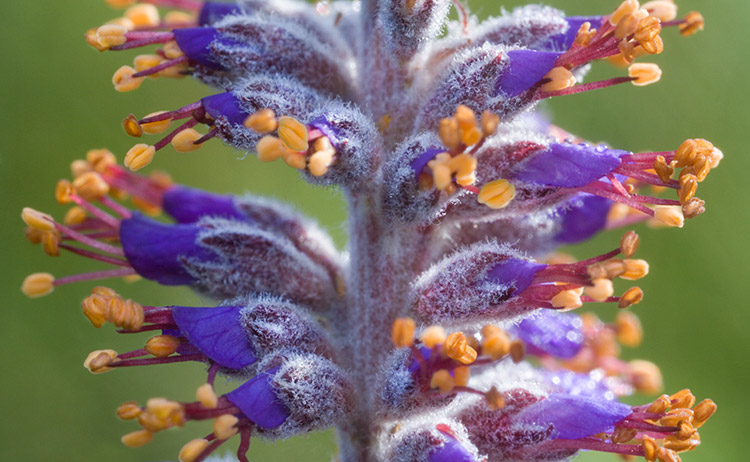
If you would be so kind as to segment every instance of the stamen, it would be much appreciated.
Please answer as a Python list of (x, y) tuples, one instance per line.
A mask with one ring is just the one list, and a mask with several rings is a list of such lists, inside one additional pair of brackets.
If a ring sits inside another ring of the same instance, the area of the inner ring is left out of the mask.
[(257, 132), (257, 133), (264, 134), (270, 133), (277, 129), (279, 125), (278, 121), (276, 118), (274, 111), (268, 108), (264, 108), (248, 117), (244, 122), (244, 126)]
[(471, 364), (477, 359), (477, 351), (469, 345), (466, 336), (461, 332), (456, 332), (449, 335), (443, 345), (443, 351), (447, 356), (464, 364)]
[(150, 164), (153, 160), (156, 150), (154, 146), (150, 146), (146, 144), (135, 144), (127, 153), (124, 160), (124, 165), (132, 171), (136, 171), (141, 169)]
[(27, 297), (34, 298), (41, 297), (49, 294), (54, 290), (55, 282), (54, 276), (49, 273), (33, 273), (25, 278), (22, 284), (21, 290)]
[(130, 448), (135, 448), (143, 446), (147, 444), (153, 440), (154, 434), (150, 431), (145, 429), (141, 429), (127, 434), (121, 437), (121, 442), (126, 446)]
[(99, 44), (106, 49), (116, 46), (123, 45), (127, 40), (126, 35), (128, 32), (127, 28), (119, 25), (110, 24), (99, 27), (96, 31), (96, 37)]
[(113, 350), (110, 349), (106, 350), (95, 350), (89, 354), (83, 364), (91, 373), (96, 374), (105, 373), (114, 369), (110, 367), (117, 357), (117, 352)]
[(218, 405), (218, 397), (216, 394), (212, 385), (207, 383), (198, 388), (196, 392), (196, 399), (205, 407), (211, 409), (215, 409)]
[(618, 305), (619, 308), (625, 308), (641, 302), (644, 296), (643, 291), (638, 287), (632, 287), (625, 292), (620, 298)]
[(680, 33), (683, 36), (687, 37), (692, 35), (700, 31), (704, 30), (704, 19), (699, 12), (690, 12), (685, 18), (683, 22), (679, 25)]
[(189, 128), (179, 132), (172, 138), (171, 143), (174, 149), (178, 152), (182, 153), (191, 152), (200, 149), (203, 145), (197, 142), (204, 136), (195, 130), (196, 129)]
[(485, 393), (485, 400), (490, 408), (490, 409), (494, 410), (498, 410), (504, 408), (506, 403), (505, 397), (494, 385), (490, 390)]
[(629, 66), (629, 76), (632, 80), (633, 85), (638, 86), (645, 86), (657, 82), (661, 79), (662, 72), (658, 65), (649, 63), (637, 63)]
[(477, 201), (493, 209), (501, 209), (508, 206), (515, 196), (516, 192), (515, 186), (505, 179), (500, 179), (489, 182), (482, 186), (477, 197)]
[(511, 340), (508, 334), (497, 326), (489, 325), (485, 325), (482, 329), (482, 341), (481, 346), (483, 355), (487, 355), (494, 360), (498, 360), (501, 359), (509, 354), (511, 350)]
[(543, 84), (540, 88), (542, 92), (555, 92), (567, 89), (574, 86), (577, 82), (571, 71), (564, 67), (559, 66), (552, 69), (544, 78), (551, 80), (548, 82)]
[(142, 3), (143, 4), (137, 4), (131, 7), (126, 10), (124, 16), (131, 21), (132, 21), (136, 28), (148, 28), (157, 27), (160, 23), (160, 18), (158, 9), (154, 5)]
[(220, 416), (214, 421), (213, 428), (213, 432), (217, 439), (221, 440), (225, 440), (237, 434), (238, 430), (236, 426), (239, 421), (238, 417), (228, 414)]
[(118, 417), (123, 420), (132, 420), (137, 418), (143, 411), (136, 402), (130, 401), (122, 404), (118, 407), (116, 412)]
[(447, 335), (444, 329), (441, 326), (435, 325), (424, 329), (420, 336), (420, 340), (426, 347), (431, 349), (443, 344), (447, 340)]
[(291, 150), (297, 152), (304, 152), (309, 148), (308, 139), (308, 131), (306, 126), (292, 117), (285, 116), (278, 119), (278, 134), (283, 143)]
[(205, 439), (194, 439), (184, 445), (180, 451), (178, 455), (178, 459), (182, 462), (195, 462), (198, 457), (209, 444), (209, 442)]
[(401, 348), (410, 347), (414, 341), (416, 329), (416, 324), (414, 320), (410, 318), (398, 318), (393, 323), (391, 336), (392, 342), (396, 348)]
[(437, 388), (441, 394), (445, 394), (449, 393), (454, 390), (455, 385), (453, 377), (448, 370), (444, 369), (440, 369), (433, 374), (430, 380), (430, 388), (435, 389)]
[(684, 215), (681, 207), (677, 206), (658, 206), (654, 208), (654, 218), (660, 222), (668, 226), (682, 228), (684, 225), (684, 221), (685, 215)]
[(149, 354), (159, 358), (166, 357), (176, 352), (181, 343), (178, 338), (170, 335), (161, 335), (150, 338), (147, 342), (144, 348)]
[(123, 66), (117, 70), (113, 76), (112, 82), (116, 91), (121, 92), (126, 92), (133, 91), (139, 88), (143, 82), (144, 77), (135, 77), (136, 70), (129, 66)]

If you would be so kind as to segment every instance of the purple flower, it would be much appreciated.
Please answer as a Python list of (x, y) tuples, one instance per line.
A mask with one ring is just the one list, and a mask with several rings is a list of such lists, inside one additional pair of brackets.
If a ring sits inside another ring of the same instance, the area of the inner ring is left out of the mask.
[[(193, 77), (214, 89), (209, 95), (171, 110), (124, 118), (125, 133), (143, 140), (126, 152), (122, 168), (110, 151), (96, 149), (72, 164), (73, 180), (60, 180), (55, 191), (59, 203), (73, 205), (62, 221), (27, 207), (22, 213), (28, 239), (53, 257), (66, 250), (111, 268), (57, 278), (44, 272), (26, 278), (21, 289), (33, 298), (74, 282), (140, 277), (167, 286), (186, 286), (215, 301), (204, 307), (154, 306), (127, 299), (108, 287), (96, 286), (82, 303), (83, 314), (97, 328), (111, 322), (121, 333), (157, 333), (132, 351), (96, 350), (83, 365), (94, 374), (135, 366), (201, 362), (208, 372), (192, 403), (153, 398), (142, 406), (129, 401), (118, 408), (118, 415), (143, 427), (121, 439), (128, 447), (144, 445), (158, 432), (193, 421), (212, 420), (212, 434), (186, 443), (178, 455), (182, 462), (202, 462), (234, 435), (239, 435), (238, 460), (246, 462), (252, 436), (279, 439), (336, 426), (342, 461), (453, 462), (565, 460), (584, 449), (670, 461), (701, 443), (698, 430), (717, 408), (710, 399), (699, 403), (688, 389), (634, 407), (618, 400), (635, 391), (659, 392), (662, 382), (658, 367), (644, 360), (623, 361), (620, 350), (640, 343), (640, 321), (627, 310), (607, 324), (590, 314), (563, 313), (596, 303), (632, 307), (645, 298), (637, 285), (615, 293), (614, 279), (635, 281), (649, 274), (649, 263), (635, 257), (640, 237), (627, 231), (615, 249), (579, 259), (554, 253), (560, 245), (585, 241), (602, 230), (653, 220), (677, 228), (706, 209), (696, 190), (724, 155), (707, 140), (690, 139), (674, 150), (635, 153), (586, 142), (543, 120), (534, 110), (540, 101), (626, 83), (642, 86), (659, 81), (661, 69), (634, 59), (663, 52), (662, 29), (673, 26), (686, 36), (704, 27), (698, 12), (677, 20), (674, 3), (625, 1), (608, 15), (569, 17), (552, 8), (532, 4), (478, 23), (462, 3), (445, 0), (376, 0), (365, 2), (204, 2), (197, 0), (149, 0), (125, 10), (123, 18), (87, 32), (86, 41), (102, 52), (154, 48), (118, 70), (112, 80), (117, 91), (131, 91), (156, 77)], [(349, 244), (342, 250), (313, 221), (277, 201), (253, 196), (220, 195), (176, 184), (164, 173), (136, 174), (156, 157), (195, 151), (214, 138), (263, 162), (282, 161), (312, 184), (339, 188), (349, 204)], [(628, 66), (627, 76), (584, 83), (589, 64), (604, 59)], [(233, 379), (230, 392), (218, 396), (213, 385), (220, 374)], [(642, 194), (650, 187), (675, 191), (673, 197)], [(158, 7), (184, 10), (161, 18)]]

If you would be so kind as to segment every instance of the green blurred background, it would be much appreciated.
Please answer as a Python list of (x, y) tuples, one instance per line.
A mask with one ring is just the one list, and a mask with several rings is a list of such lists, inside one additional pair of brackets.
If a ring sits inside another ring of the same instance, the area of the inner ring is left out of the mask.
[[(132, 422), (119, 422), (112, 412), (120, 402), (158, 396), (189, 401), (205, 374), (194, 364), (121, 371), (94, 377), (80, 366), (88, 351), (109, 347), (121, 351), (139, 347), (146, 337), (116, 336), (110, 326), (97, 331), (81, 316), (79, 304), (90, 288), (89, 283), (63, 287), (47, 298), (28, 300), (18, 291), (23, 277), (30, 272), (49, 271), (58, 276), (90, 270), (90, 263), (68, 254), (52, 260), (24, 240), (19, 213), (24, 205), (63, 216), (52, 195), (55, 181), (69, 175), (68, 164), (91, 148), (107, 147), (120, 156), (134, 143), (119, 128), (123, 116), (176, 108), (207, 94), (208, 90), (193, 81), (147, 81), (137, 93), (115, 94), (109, 81), (113, 71), (137, 53), (98, 53), (84, 43), (82, 32), (117, 15), (99, 0), (69, 2), (44, 0), (36, 2), (3, 2), (0, 48), (7, 65), (1, 75), (0, 182), (3, 197), (1, 237), (3, 312), (0, 333), (4, 369), (0, 383), (0, 455), (4, 461), (143, 461), (174, 460), (183, 442), (208, 432), (194, 423), (184, 429), (164, 432), (145, 448), (130, 450), (120, 445), (119, 435), (136, 429)], [(688, 137), (704, 137), (717, 143), (727, 158), (700, 188), (699, 195), (708, 202), (708, 212), (679, 230), (643, 230), (640, 256), (650, 260), (652, 272), (642, 283), (647, 299), (635, 308), (648, 334), (640, 349), (625, 352), (626, 358), (645, 357), (662, 366), (668, 392), (689, 386), (699, 398), (712, 397), (719, 405), (719, 412), (702, 431), (704, 446), (685, 457), (686, 462), (743, 460), (748, 341), (747, 272), (742, 265), (748, 256), (749, 210), (742, 198), (745, 170), (750, 164), (744, 149), (748, 133), (747, 85), (749, 40), (744, 19), (750, 15), (750, 2), (680, 0), (681, 14), (699, 8), (707, 20), (707, 31), (683, 40), (674, 29), (663, 33), (668, 51), (654, 59), (665, 71), (661, 83), (642, 89), (626, 86), (557, 100), (548, 105), (556, 123), (592, 141), (606, 140), (614, 146), (632, 150), (672, 150)], [(249, 192), (272, 195), (293, 203), (324, 223), (341, 246), (346, 243), (345, 208), (339, 193), (309, 187), (283, 165), (263, 165), (213, 141), (200, 152), (179, 155), (168, 148), (158, 155), (153, 167), (166, 169), (181, 183), (221, 192)], [(250, 454), (253, 461), (305, 459), (310, 462), (330, 461), (336, 449), (331, 432), (274, 444), (253, 443)], [(123, 295), (150, 304), (201, 304), (188, 290), (162, 288), (147, 282), (113, 284)], [(562, 0), (548, 2), (573, 14), (605, 14), (615, 6), (616, 0)], [(609, 249), (619, 240), (618, 232), (604, 235), (572, 251), (581, 258)], [(501, 2), (471, 1), (474, 11), (483, 17), (497, 13)], [(620, 72), (603, 63), (595, 66), (592, 78), (615, 76)], [(616, 460), (608, 455), (586, 455), (584, 460)], [(603, 318), (611, 318), (614, 311), (604, 307), (597, 308)], [(508, 0), (503, 6), (510, 8), (525, 2)]]

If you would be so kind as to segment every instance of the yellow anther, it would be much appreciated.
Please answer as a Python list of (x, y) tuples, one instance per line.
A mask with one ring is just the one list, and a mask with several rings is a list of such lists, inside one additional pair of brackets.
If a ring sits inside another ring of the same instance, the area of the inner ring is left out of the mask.
[(490, 409), (494, 410), (498, 410), (504, 408), (506, 403), (505, 397), (494, 385), (489, 391), (485, 392), (485, 400), (490, 408)]
[(461, 140), (464, 145), (471, 146), (477, 144), (482, 139), (483, 135), (482, 131), (479, 127), (475, 126), (465, 130), (461, 130)]
[(508, 334), (497, 326), (485, 325), (482, 329), (482, 341), (481, 345), (482, 349), (482, 354), (489, 356), (493, 359), (497, 360), (502, 358), (510, 353), (511, 340)]
[(183, 446), (178, 455), (179, 462), (192, 462), (196, 460), (201, 453), (210, 443), (205, 439), (194, 439), (189, 442)]
[(694, 418), (693, 425), (697, 428), (701, 427), (717, 410), (717, 405), (710, 399), (705, 399), (698, 404), (694, 409)]
[(113, 297), (119, 297), (119, 294), (117, 292), (110, 288), (102, 286), (97, 286), (92, 289), (92, 295), (100, 295), (108, 298)]
[(181, 420), (184, 415), (184, 410), (181, 404), (177, 402), (163, 398), (150, 398), (146, 404), (146, 411), (157, 418), (169, 422), (173, 424), (181, 421)]
[(637, 434), (637, 430), (632, 428), (622, 427), (616, 427), (614, 431), (611, 436), (611, 442), (618, 444), (623, 444), (628, 442), (634, 439)]
[(119, 92), (126, 92), (133, 91), (139, 88), (145, 79), (144, 77), (133, 77), (137, 70), (129, 66), (122, 66), (114, 73), (112, 80), (115, 90)]
[(645, 435), (642, 437), (642, 441), (641, 445), (644, 451), (644, 457), (647, 462), (652, 462), (656, 461), (656, 452), (659, 447), (654, 439)]
[(287, 148), (293, 151), (300, 152), (304, 152), (309, 148), (308, 139), (308, 131), (306, 126), (292, 117), (285, 116), (278, 119), (278, 135)]
[(631, 348), (636, 347), (642, 342), (643, 336), (643, 330), (640, 321), (637, 316), (629, 311), (622, 311), (618, 313), (615, 323), (615, 329), (618, 342), (623, 345)]
[(453, 377), (448, 370), (444, 369), (440, 369), (433, 374), (430, 381), (430, 387), (434, 389), (437, 388), (441, 394), (446, 394), (451, 392), (455, 386), (455, 382)]
[(85, 221), (87, 217), (87, 212), (83, 208), (78, 206), (74, 206), (67, 211), (63, 219), (63, 224), (68, 225), (79, 224)]
[(677, 5), (669, 0), (657, 0), (655, 1), (650, 1), (642, 5), (642, 8), (647, 10), (651, 16), (657, 18), (663, 22), (671, 21), (675, 19), (677, 15)]
[(550, 79), (550, 81), (541, 85), (541, 90), (545, 92), (551, 92), (563, 90), (571, 87), (575, 85), (577, 81), (571, 72), (565, 67), (558, 66), (553, 68), (543, 79)]
[(110, 48), (102, 45), (99, 41), (97, 34), (97, 28), (92, 28), (88, 29), (84, 35), (85, 39), (89, 45), (101, 52), (105, 51)]
[[(188, 25), (192, 25), (196, 23), (196, 18), (192, 15), (190, 13), (178, 11), (169, 11), (164, 17), (164, 22), (171, 25), (183, 24)], [(165, 49), (166, 52), (166, 46)]]
[[(162, 56), (154, 54), (142, 54), (144, 55), (139, 55), (134, 58), (134, 67), (137, 72), (145, 71), (153, 67), (157, 66), (165, 61), (165, 60)], [(150, 78), (155, 78), (159, 75), (149, 75)]]
[[(700, 443), (700, 438), (698, 433), (694, 431), (694, 427), (690, 426), (694, 433), (681, 440), (676, 434), (667, 436), (664, 440), (663, 444), (665, 449), (668, 449), (677, 452), (684, 452), (694, 450)], [(681, 426), (688, 426), (690, 425), (683, 422)], [(680, 462), (679, 457), (676, 462)], [(679, 435), (684, 436), (684, 433)]]
[(627, 280), (636, 280), (640, 279), (644, 277), (648, 274), (649, 270), (649, 266), (647, 261), (639, 259), (626, 259), (624, 261), (626, 268), (625, 272), (620, 277)]
[(717, 168), (724, 157), (724, 156), (723, 152), (719, 149), (715, 147), (714, 147), (710, 154), (708, 154), (709, 159), (710, 157), (711, 163), (711, 168)]
[(678, 196), (681, 204), (685, 204), (689, 202), (694, 196), (697, 191), (698, 183), (698, 179), (695, 175), (691, 174), (687, 174), (679, 177), (679, 183)]
[(61, 241), (60, 233), (56, 230), (51, 232), (43, 232), (41, 238), (41, 242), (43, 250), (48, 256), (59, 256), (60, 253), (59, 248), (59, 244)]
[(493, 209), (501, 209), (509, 205), (515, 196), (516, 192), (515, 186), (507, 180), (503, 179), (492, 181), (482, 186), (478, 195), (477, 200), (480, 204), (483, 204)]
[(455, 113), (454, 117), (457, 123), (460, 130), (466, 130), (471, 128), (476, 127), (477, 123), (476, 117), (473, 110), (466, 106), (462, 104), (457, 107)]
[(123, 128), (126, 133), (127, 134), (132, 137), (141, 137), (143, 134), (143, 130), (138, 121), (136, 117), (132, 114), (131, 114), (123, 120)]
[(135, 401), (130, 401), (122, 404), (117, 408), (116, 412), (118, 417), (123, 420), (129, 420), (136, 419), (143, 411), (138, 405)]
[(268, 108), (264, 108), (247, 117), (244, 122), (244, 126), (258, 133), (263, 134), (269, 133), (277, 129), (278, 123), (274, 111)]
[(26, 239), (31, 243), (36, 245), (42, 243), (42, 238), (45, 232), (38, 229), (27, 226), (24, 230), (24, 234)]
[(524, 342), (518, 339), (511, 341), (509, 354), (513, 362), (517, 364), (523, 361), (526, 353), (526, 348)]
[(574, 42), (575, 44), (583, 47), (588, 46), (591, 42), (596, 33), (596, 29), (591, 29), (591, 22), (584, 22), (580, 27), (577, 32), (576, 37)]
[(117, 359), (117, 352), (108, 348), (107, 350), (95, 350), (89, 354), (83, 364), (91, 373), (98, 374), (107, 372), (113, 369), (110, 365)]
[(202, 147), (202, 143), (198, 144), (196, 142), (204, 136), (193, 128), (189, 128), (178, 132), (171, 141), (173, 148), (178, 152), (183, 153), (195, 151)]
[[(640, 46), (635, 49), (638, 50), (642, 50), (647, 53), (652, 55), (657, 54), (661, 54), (664, 50), (664, 44), (663, 40), (659, 35), (652, 40), (647, 42), (640, 42)], [(638, 53), (639, 56), (643, 53)]]
[(469, 382), (471, 374), (469, 366), (459, 366), (454, 369), (453, 373), (455, 385), (460, 387), (467, 386)]
[(473, 185), (476, 181), (476, 177), (475, 173), (477, 166), (477, 160), (471, 155), (467, 153), (462, 153), (452, 158), (448, 161), (448, 165), (451, 171), (455, 176), (457, 184), (464, 186)]
[(109, 184), (103, 179), (99, 173), (95, 172), (87, 172), (73, 180), (72, 186), (78, 196), (90, 201), (97, 200), (107, 195), (109, 191)]
[(302, 153), (292, 151), (285, 147), (286, 150), (282, 156), (282, 158), (286, 164), (293, 168), (300, 170), (305, 169), (307, 161), (306, 156)]
[(151, 431), (144, 429), (136, 431), (123, 435), (121, 438), (121, 442), (126, 446), (131, 448), (135, 448), (143, 446), (147, 444), (152, 441), (154, 435)]
[(124, 165), (131, 170), (134, 171), (140, 170), (151, 163), (156, 152), (155, 148), (146, 144), (137, 144), (130, 149), (127, 153), (124, 160)]
[(488, 137), (492, 136), (496, 133), (499, 126), (500, 120), (499, 115), (490, 112), (486, 110), (482, 113), (480, 122), (482, 133), (484, 137)]
[(640, 43), (644, 43), (651, 42), (658, 37), (662, 29), (660, 20), (655, 17), (649, 16), (638, 23), (637, 29), (634, 35), (634, 39)]
[(663, 386), (662, 375), (658, 367), (654, 363), (643, 360), (633, 360), (628, 363), (630, 371), (630, 381), (632, 385), (637, 391), (648, 394), (654, 394), (660, 392)]
[[(118, 305), (119, 311), (113, 310), (110, 304), (110, 321), (118, 327), (127, 330), (136, 330), (142, 327), (145, 318), (145, 314), (142, 306), (134, 301), (129, 299)], [(119, 297), (110, 300), (121, 300)]]
[(21, 290), (27, 297), (34, 298), (41, 297), (50, 294), (54, 289), (55, 278), (49, 273), (33, 273), (25, 278), (22, 284)]
[(256, 147), (259, 160), (263, 162), (270, 162), (282, 157), (287, 153), (287, 149), (283, 142), (278, 138), (273, 136), (267, 135), (260, 139)]
[(391, 336), (392, 342), (396, 348), (402, 348), (411, 346), (414, 341), (416, 329), (416, 324), (414, 320), (410, 318), (398, 318), (393, 322)]
[(570, 310), (578, 308), (582, 306), (581, 295), (578, 290), (572, 289), (570, 290), (563, 290), (553, 297), (550, 301), (554, 307), (566, 310)]
[(82, 174), (92, 170), (93, 168), (90, 163), (84, 160), (79, 159), (71, 162), (70, 167), (71, 173), (74, 179)]
[(239, 420), (238, 418), (234, 416), (229, 414), (224, 415), (220, 416), (214, 421), (213, 428), (213, 432), (217, 439), (221, 440), (225, 440), (231, 437), (236, 434), (238, 430), (236, 426)]
[(137, 4), (131, 7), (126, 10), (124, 16), (133, 22), (134, 25), (138, 28), (146, 28), (155, 27), (160, 24), (160, 18), (158, 9), (154, 5), (142, 3), (144, 4)]
[(638, 287), (632, 287), (625, 292), (620, 298), (618, 305), (619, 308), (626, 308), (633, 305), (640, 303), (643, 299), (644, 295), (643, 291)]
[(188, 62), (183, 62), (178, 64), (172, 65), (158, 72), (155, 76), (175, 79), (180, 79), (184, 78), (188, 75), (190, 67)]
[(165, 56), (169, 59), (175, 59), (184, 56), (184, 53), (179, 46), (176, 41), (171, 41), (164, 44), (163, 48)]
[(625, 233), (621, 239), (620, 244), (620, 250), (626, 258), (632, 257), (637, 251), (639, 247), (640, 241), (639, 235), (635, 232), (631, 230)]
[(135, 29), (135, 25), (132, 21), (127, 18), (123, 17), (120, 17), (113, 19), (106, 22), (107, 25), (116, 25), (124, 27), (130, 31)]
[(445, 331), (442, 327), (437, 325), (432, 325), (423, 330), (419, 337), (421, 342), (428, 348), (433, 348), (444, 343), (447, 337), (447, 335)]
[(451, 155), (447, 153), (439, 153), (433, 160), (429, 161), (427, 165), (431, 168), (435, 188), (442, 191), (447, 190), (452, 184), (452, 174), (453, 172), (450, 166)]
[(631, 83), (636, 86), (644, 86), (658, 82), (661, 78), (662, 72), (658, 65), (651, 63), (635, 63), (629, 67), (628, 71), (629, 77), (633, 79)]
[(698, 12), (691, 12), (686, 15), (683, 23), (679, 27), (681, 35), (686, 37), (695, 34), (696, 32), (704, 30), (704, 19), (702, 15)]
[(43, 231), (52, 231), (55, 229), (54, 224), (54, 219), (49, 215), (28, 207), (22, 209), (21, 218), (30, 227)]
[[(158, 134), (162, 133), (168, 129), (171, 124), (172, 120), (171, 118), (159, 121), (144, 123), (140, 125), (142, 132), (149, 134)], [(159, 115), (166, 113), (163, 111), (159, 111), (147, 115), (145, 118), (148, 118)]]
[(651, 404), (647, 410), (647, 412), (654, 413), (664, 413), (671, 405), (671, 401), (669, 395), (663, 394), (658, 398)]
[(665, 158), (662, 156), (657, 156), (656, 160), (653, 166), (656, 173), (659, 177), (662, 182), (668, 183), (673, 175), (674, 173), (674, 162), (667, 164)]
[[(103, 173), (110, 165), (115, 165), (117, 162), (116, 158), (113, 153), (107, 149), (95, 149), (93, 150), (89, 150), (86, 155), (86, 159), (95, 172)], [(73, 175), (77, 177), (82, 175)], [(84, 172), (80, 174), (86, 173)]]
[(617, 26), (620, 21), (627, 16), (632, 14), (637, 11), (640, 7), (638, 0), (624, 0), (612, 14), (609, 19), (610, 24), (613, 26)]
[(592, 282), (593, 286), (584, 287), (584, 294), (599, 302), (603, 302), (605, 301), (614, 294), (613, 284), (611, 280), (604, 277), (593, 279)]
[(151, 338), (146, 342), (145, 349), (148, 353), (156, 357), (166, 357), (176, 352), (181, 342), (178, 338), (170, 335), (159, 335)]
[(321, 137), (313, 143), (314, 152), (310, 157), (308, 161), (308, 167), (311, 173), (315, 176), (321, 176), (325, 174), (333, 163), (336, 151), (327, 137)]
[(680, 408), (675, 408), (667, 412), (667, 414), (659, 419), (659, 424), (666, 426), (677, 426), (681, 421), (692, 423), (694, 419), (694, 412), (692, 409)]
[(633, 13), (624, 17), (617, 25), (615, 29), (614, 34), (617, 39), (624, 39), (634, 34), (637, 30), (639, 23), (649, 15), (645, 10), (638, 10)]
[(216, 394), (212, 385), (207, 383), (197, 388), (196, 394), (196, 398), (204, 407), (212, 409), (217, 407), (218, 403), (218, 397)]
[(658, 206), (654, 208), (654, 218), (658, 221), (668, 226), (673, 227), (682, 228), (684, 225), (684, 221), (685, 217), (680, 206)]
[(676, 409), (681, 408), (692, 408), (695, 404), (696, 398), (689, 389), (684, 389), (670, 396), (670, 401), (676, 401), (672, 404), (672, 408)]
[(449, 357), (462, 363), (467, 365), (472, 363), (476, 360), (477, 354), (476, 350), (468, 345), (467, 337), (461, 332), (456, 332), (449, 335), (443, 345), (443, 352)]
[(82, 302), (82, 309), (84, 314), (94, 327), (99, 328), (107, 321), (108, 313), (108, 308), (109, 298), (99, 294), (92, 294), (84, 299)]
[(439, 137), (444, 146), (450, 150), (455, 150), (461, 145), (461, 138), (458, 123), (455, 118), (445, 118), (441, 120), (438, 130)]
[(106, 3), (110, 6), (114, 8), (124, 9), (135, 4), (137, 0), (106, 0)]
[(105, 48), (110, 48), (124, 44), (127, 40), (126, 35), (129, 29), (121, 25), (111, 24), (106, 24), (96, 29), (96, 35), (98, 43)]

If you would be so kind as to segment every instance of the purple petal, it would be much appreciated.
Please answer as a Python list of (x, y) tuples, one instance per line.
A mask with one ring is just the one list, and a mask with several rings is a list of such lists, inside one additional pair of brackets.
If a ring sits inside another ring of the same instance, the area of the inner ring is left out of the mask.
[(202, 7), (199, 14), (198, 23), (203, 26), (211, 24), (220, 20), (227, 16), (241, 13), (245, 10), (241, 6), (234, 3), (220, 2), (205, 2)]
[(415, 181), (418, 182), (420, 174), (427, 164), (439, 154), (446, 151), (442, 148), (429, 148), (422, 154), (410, 163), (412, 168), (415, 173)]
[(457, 440), (449, 435), (447, 441), (442, 445), (432, 450), (429, 455), (429, 462), (477, 462), (476, 457)]
[(345, 139), (341, 138), (340, 131), (336, 126), (337, 124), (341, 122), (336, 115), (330, 114), (324, 115), (316, 118), (307, 125), (310, 127), (320, 130), (330, 141), (333, 146), (337, 148), (343, 143), (345, 143)]
[(604, 381), (601, 372), (597, 371), (587, 374), (573, 372), (561, 370), (563, 371), (548, 371), (544, 372), (546, 379), (545, 381), (552, 385), (553, 392), (561, 394), (581, 396), (594, 398), (600, 400), (610, 401), (616, 398), (612, 390), (608, 387)]
[(561, 54), (557, 52), (540, 51), (523, 49), (521, 50), (512, 50), (507, 53), (509, 64), (498, 81), (498, 90), (502, 93), (509, 97), (514, 97), (527, 90), (543, 79), (546, 74), (553, 68), (556, 61)]
[(525, 409), (517, 416), (520, 423), (548, 426), (550, 424), (554, 426), (553, 435), (555, 439), (577, 439), (587, 437), (611, 429), (615, 424), (631, 414), (632, 410), (630, 406), (614, 401), (595, 399), (589, 396), (558, 394), (550, 394), (548, 397)]
[(550, 37), (541, 47), (542, 49), (550, 51), (556, 51), (563, 52), (568, 50), (573, 44), (580, 28), (585, 22), (590, 22), (592, 29), (598, 29), (602, 22), (602, 16), (591, 16), (589, 17), (567, 17), (566, 20), (569, 26), (565, 33), (560, 34)]
[(185, 269), (182, 263), (182, 258), (189, 258), (207, 262), (217, 260), (217, 254), (197, 244), (197, 238), (202, 229), (194, 225), (171, 225), (160, 223), (146, 217), (139, 213), (134, 213), (131, 218), (122, 220), (120, 227), (120, 238), (125, 256), (130, 264), (140, 276), (165, 285), (191, 285), (195, 280)]
[(214, 194), (198, 189), (177, 185), (168, 190), (163, 197), (163, 209), (179, 223), (194, 223), (205, 217), (217, 217), (242, 221), (248, 221), (246, 216), (237, 210), (233, 197), (229, 195)]
[(211, 27), (200, 27), (196, 28), (188, 28), (176, 29), (172, 31), (179, 47), (189, 59), (203, 66), (219, 70), (223, 68), (216, 63), (212, 55), (211, 45), (214, 41), (218, 40), (220, 36), (217, 30)]
[(546, 354), (565, 359), (571, 358), (579, 352), (583, 345), (584, 338), (581, 329), (583, 324), (579, 316), (571, 314), (564, 314), (542, 309), (538, 315), (526, 317), (514, 330), (517, 336), (526, 343), (530, 353), (535, 354)]
[(561, 209), (559, 213), (562, 218), (560, 230), (554, 239), (559, 243), (570, 244), (574, 244), (587, 240), (600, 231), (603, 230), (606, 225), (607, 218), (613, 202), (611, 200), (598, 196), (587, 194), (579, 194), (569, 201), (567, 206)]
[(273, 429), (283, 424), (290, 414), (287, 409), (274, 393), (271, 381), (278, 368), (274, 368), (266, 372), (262, 372), (235, 390), (226, 395), (227, 399), (240, 409), (247, 418), (263, 429)]
[(519, 294), (525, 290), (531, 283), (537, 272), (548, 266), (546, 265), (514, 258), (508, 258), (501, 263), (493, 267), (488, 274), (487, 279), (502, 285), (512, 285), (516, 288), (513, 293)]
[(236, 306), (210, 308), (178, 307), (172, 307), (172, 315), (182, 335), (205, 355), (222, 366), (231, 369), (240, 369), (254, 363), (257, 359), (253, 348), (240, 324), (240, 311), (242, 307)]
[(621, 165), (620, 156), (628, 153), (624, 151), (614, 150), (599, 146), (591, 146), (583, 144), (576, 145), (567, 143), (550, 145), (548, 149), (533, 155), (512, 178), (522, 181), (544, 185), (571, 188), (581, 187), (604, 177)]
[(242, 109), (239, 104), (239, 100), (230, 92), (226, 92), (206, 97), (202, 99), (203, 106), (208, 114), (215, 118), (224, 117), (233, 125), (242, 125), (249, 114)]

